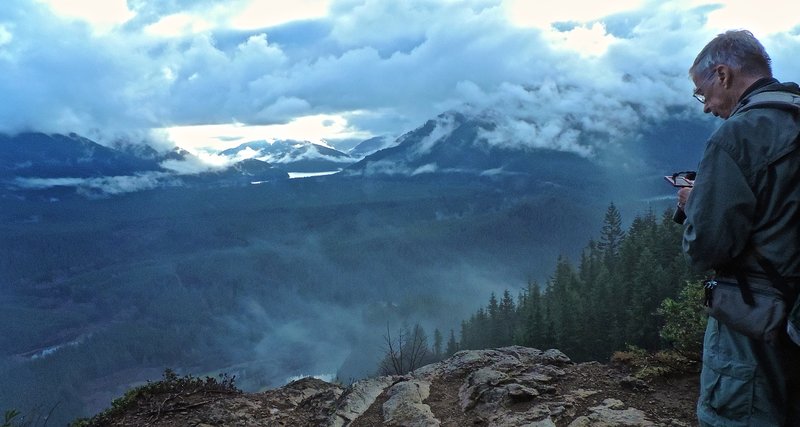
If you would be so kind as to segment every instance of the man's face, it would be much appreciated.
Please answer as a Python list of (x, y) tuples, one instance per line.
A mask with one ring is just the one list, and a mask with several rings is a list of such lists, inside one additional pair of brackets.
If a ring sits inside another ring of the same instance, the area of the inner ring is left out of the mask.
[(730, 76), (727, 70), (720, 71), (720, 66), (719, 66), (706, 73), (696, 74), (692, 78), (696, 88), (694, 92), (695, 97), (702, 100), (704, 107), (704, 112), (713, 114), (718, 117), (726, 119), (730, 116), (737, 102), (738, 98), (734, 97), (734, 93), (725, 86), (726, 79)]

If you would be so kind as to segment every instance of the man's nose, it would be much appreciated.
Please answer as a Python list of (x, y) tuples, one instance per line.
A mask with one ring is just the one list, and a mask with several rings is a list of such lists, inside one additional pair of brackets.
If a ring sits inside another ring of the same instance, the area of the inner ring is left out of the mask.
[(704, 104), (703, 112), (707, 114), (712, 112), (711, 111), (710, 108), (708, 104)]

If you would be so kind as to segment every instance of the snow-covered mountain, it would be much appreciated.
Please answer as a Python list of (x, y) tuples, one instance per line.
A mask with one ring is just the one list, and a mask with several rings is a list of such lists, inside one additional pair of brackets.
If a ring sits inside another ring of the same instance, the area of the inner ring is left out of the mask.
[(378, 151), (389, 147), (395, 144), (397, 142), (390, 137), (385, 135), (383, 136), (377, 136), (363, 141), (348, 151), (349, 155), (355, 158), (361, 159)]
[(579, 129), (581, 136), (565, 147), (556, 143), (531, 138), (518, 140), (504, 139), (503, 135), (515, 134), (500, 127), (508, 125), (504, 118), (490, 111), (472, 114), (451, 111), (442, 114), (400, 137), (391, 145), (368, 156), (344, 170), (343, 175), (368, 177), (415, 178), (443, 178), (493, 181), (505, 188), (519, 188), (525, 186), (556, 188), (560, 191), (603, 194), (617, 201), (623, 197), (613, 195), (624, 191), (628, 196), (646, 198), (672, 191), (664, 186), (662, 177), (672, 171), (692, 169), (696, 167), (703, 149), (703, 142), (710, 131), (706, 123), (689, 120), (671, 120), (653, 124), (631, 131), (625, 140), (611, 140), (608, 136)]
[(586, 173), (597, 169), (596, 165), (590, 160), (575, 153), (548, 149), (490, 143), (486, 137), (497, 125), (486, 116), (470, 116), (456, 112), (448, 112), (440, 115), (414, 130), (403, 135), (391, 147), (375, 152), (347, 169), (347, 174), (360, 175), (416, 176), (426, 174), (462, 174), (478, 176), (514, 176), (525, 175), (542, 177), (571, 175), (571, 171), (579, 169)]
[(168, 186), (218, 186), (247, 184), (254, 181), (264, 181), (289, 178), (287, 173), (265, 162), (255, 159), (233, 162), (226, 166), (211, 167), (189, 152), (178, 147), (165, 153), (160, 153), (148, 146), (138, 147), (134, 150), (125, 145), (115, 148), (104, 146), (75, 134), (68, 135), (36, 133), (24, 133), (13, 136), (0, 135), (0, 194), (20, 196), (35, 194), (60, 197), (77, 193), (89, 197), (103, 196)]
[(93, 194), (115, 194), (159, 187), (184, 185), (203, 186), (235, 185), (289, 178), (289, 172), (321, 173), (345, 169), (342, 175), (361, 177), (461, 177), (513, 181), (512, 185), (545, 184), (565, 188), (584, 189), (591, 185), (619, 186), (621, 191), (629, 191), (632, 186), (647, 183), (649, 193), (663, 185), (661, 177), (676, 170), (687, 170), (696, 167), (709, 131), (707, 123), (673, 119), (647, 128), (626, 141), (610, 141), (585, 130), (576, 130), (581, 136), (573, 140), (567, 148), (521, 133), (522, 140), (506, 139), (508, 123), (503, 116), (489, 112), (470, 114), (448, 111), (396, 139), (378, 137), (364, 141), (347, 154), (328, 146), (297, 140), (251, 141), (219, 153), (228, 160), (222, 166), (212, 167), (188, 151), (178, 148), (168, 152), (159, 152), (147, 146), (119, 149), (103, 146), (78, 135), (50, 135), (39, 133), (25, 133), (14, 136), (0, 135), (0, 190), (20, 192), (54, 188), (75, 189)]
[(291, 172), (326, 172), (341, 169), (354, 163), (356, 159), (347, 154), (330, 147), (308, 141), (286, 140), (277, 140), (273, 142), (262, 140), (248, 142), (231, 149), (224, 150), (219, 154), (238, 159), (245, 159), (252, 158), (264, 161)]

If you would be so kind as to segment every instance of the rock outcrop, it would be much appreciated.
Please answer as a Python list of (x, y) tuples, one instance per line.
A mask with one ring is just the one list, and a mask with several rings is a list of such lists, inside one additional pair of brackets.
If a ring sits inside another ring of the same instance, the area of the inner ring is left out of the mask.
[[(631, 378), (623, 368), (593, 362), (576, 364), (558, 350), (541, 350), (514, 346), (490, 350), (462, 351), (443, 361), (423, 367), (405, 376), (387, 376), (363, 380), (346, 387), (311, 378), (301, 379), (278, 389), (253, 394), (239, 393), (224, 394), (193, 404), (186, 399), (186, 408), (169, 408), (152, 417), (152, 409), (146, 425), (161, 426), (185, 425), (202, 426), (450, 426), (484, 425), (493, 426), (566, 426), (573, 427), (596, 426), (694, 426), (695, 377), (680, 378), (656, 384), (650, 384)], [(143, 425), (133, 409), (109, 422), (113, 425)]]

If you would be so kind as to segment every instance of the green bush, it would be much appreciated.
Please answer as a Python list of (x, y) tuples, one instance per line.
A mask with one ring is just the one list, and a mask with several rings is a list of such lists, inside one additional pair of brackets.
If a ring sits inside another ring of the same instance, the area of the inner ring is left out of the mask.
[(626, 366), (630, 369), (632, 377), (638, 380), (648, 381), (661, 378), (665, 378), (684, 375), (687, 373), (696, 373), (698, 369), (698, 363), (679, 353), (673, 350), (664, 350), (653, 353), (648, 352), (641, 348), (634, 346), (628, 345), (624, 351), (615, 351), (610, 360), (613, 363)]
[(658, 310), (658, 314), (663, 317), (665, 323), (660, 333), (661, 337), (671, 343), (677, 352), (693, 360), (700, 360), (702, 351), (703, 337), (707, 320), (707, 315), (703, 306), (704, 290), (702, 282), (687, 282), (675, 300), (668, 298), (664, 300)]
[(215, 393), (242, 393), (235, 385), (235, 378), (222, 373), (219, 380), (211, 377), (199, 378), (190, 375), (179, 376), (171, 369), (166, 369), (162, 380), (155, 382), (149, 382), (144, 385), (130, 389), (121, 397), (113, 400), (110, 408), (90, 419), (78, 419), (71, 423), (70, 427), (89, 427), (107, 425), (112, 420), (131, 410), (144, 407), (152, 406), (154, 397), (161, 396), (160, 403), (170, 399), (163, 399), (163, 395), (170, 396), (189, 395), (206, 392)]

